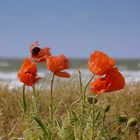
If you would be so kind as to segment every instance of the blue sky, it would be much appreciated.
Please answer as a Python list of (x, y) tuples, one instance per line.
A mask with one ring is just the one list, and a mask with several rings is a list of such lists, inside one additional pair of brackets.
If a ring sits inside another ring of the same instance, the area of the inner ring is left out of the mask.
[(1, 50), (0, 53), (0, 57), (25, 57), (29, 55), (29, 45), (33, 42), (37, 40), (39, 41), (41, 47), (48, 46), (52, 48), (52, 53), (56, 55), (64, 53), (67, 57), (88, 58), (91, 53), (95, 50), (101, 50), (105, 52), (113, 57), (122, 58), (140, 58), (140, 0), (0, 0), (0, 46)]

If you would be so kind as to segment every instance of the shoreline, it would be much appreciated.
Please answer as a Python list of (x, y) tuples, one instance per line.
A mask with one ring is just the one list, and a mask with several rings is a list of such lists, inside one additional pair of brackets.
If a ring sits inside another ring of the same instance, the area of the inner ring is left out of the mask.
[[(18, 79), (17, 76), (17, 71), (9, 72), (4, 72), (0, 71), (0, 85), (3, 86), (7, 86), (9, 89), (20, 88), (22, 85)], [(120, 72), (124, 75), (127, 86), (128, 84), (132, 84), (139, 83), (140, 81), (140, 71), (124, 70)], [(44, 79), (49, 87), (50, 80), (49, 80), (51, 76), (51, 72), (43, 70), (38, 73), (39, 76), (43, 78), (42, 79), (39, 83), (39, 87), (43, 87), (46, 85), (42, 86), (44, 84), (43, 80), (44, 82)], [(65, 79), (61, 79), (62, 83), (63, 81), (67, 82), (67, 81), (72, 83), (74, 81), (78, 81), (78, 70), (76, 69), (71, 69), (67, 71), (72, 75), (70, 79), (69, 80)], [(91, 74), (87, 69), (81, 69), (82, 77), (83, 80), (85, 81), (90, 78)], [(56, 79), (57, 79), (59, 80), (60, 79), (56, 77)], [(48, 80), (45, 80), (46, 79)]]

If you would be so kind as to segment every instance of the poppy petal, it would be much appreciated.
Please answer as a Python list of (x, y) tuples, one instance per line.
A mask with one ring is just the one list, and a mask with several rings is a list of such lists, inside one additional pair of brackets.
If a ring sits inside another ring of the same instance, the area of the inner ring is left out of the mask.
[(31, 61), (30, 59), (26, 58), (25, 58), (21, 67), (20, 70), (17, 75), (20, 81), (28, 86), (32, 86), (33, 85), (37, 82), (39, 82), (37, 81), (41, 78), (39, 77), (37, 77), (37, 68), (36, 64)]
[(70, 74), (66, 72), (62, 72), (58, 71), (59, 72), (55, 72), (55, 75), (61, 77), (66, 78), (70, 78)]
[(109, 70), (106, 76), (106, 78), (110, 83), (110, 85), (107, 90), (108, 91), (118, 90), (124, 88), (125, 84), (125, 80), (121, 73), (119, 72), (117, 68), (113, 68)]
[(124, 88), (125, 84), (125, 80), (121, 73), (119, 72), (117, 68), (113, 68), (111, 69), (106, 73), (105, 77), (99, 78), (95, 80), (95, 81), (90, 84), (91, 88), (92, 91), (96, 94), (100, 94), (104, 92), (109, 92), (119, 90)]
[(51, 56), (47, 58), (47, 60), (46, 65), (49, 70), (53, 72), (60, 71), (64, 70), (69, 68), (69, 63), (67, 58), (63, 55), (58, 55), (60, 56)]
[(38, 45), (39, 47), (39, 42), (37, 41), (33, 43), (30, 48), (30, 52), (31, 56), (30, 54), (31, 59), (38, 63), (45, 62), (46, 62), (46, 57), (44, 56), (51, 56), (50, 48), (47, 47), (43, 48), (39, 48)]
[(30, 65), (31, 63), (32, 65), (32, 61), (30, 59), (26, 58), (25, 58), (21, 66), (20, 70), (21, 70)]
[(30, 50), (31, 52), (34, 47), (38, 47), (39, 45), (39, 41), (36, 41), (30, 45)]
[(88, 69), (93, 73), (100, 76), (105, 74), (109, 69), (113, 68), (114, 64), (115, 66), (116, 61), (108, 56), (104, 53), (100, 51), (95, 51), (95, 52), (91, 54), (90, 59), (88, 63)]

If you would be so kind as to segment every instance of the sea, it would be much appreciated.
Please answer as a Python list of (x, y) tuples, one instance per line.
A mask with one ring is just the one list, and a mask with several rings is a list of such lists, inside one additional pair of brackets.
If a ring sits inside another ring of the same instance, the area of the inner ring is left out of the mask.
[[(20, 83), (17, 77), (17, 74), (19, 70), (22, 63), (23, 59), (15, 58), (16, 59), (10, 58), (0, 58), (0, 86), (5, 85), (9, 87), (10, 88), (17, 88), (21, 86), (23, 84), (21, 83)], [(126, 83), (130, 83), (132, 84), (138, 82), (140, 82), (140, 59), (117, 59), (117, 65), (120, 71), (123, 75), (125, 78)], [(66, 71), (68, 71), (71, 75), (78, 75), (78, 71), (80, 70), (82, 74), (83, 77), (89, 77), (91, 74), (87, 68), (87, 64), (88, 60), (86, 59), (76, 59), (72, 58), (74, 59), (70, 59), (70, 69)], [(41, 64), (37, 64), (38, 66), (38, 75), (42, 77), (42, 78), (46, 78), (50, 76), (51, 74), (52, 73), (48, 71), (44, 63)]]

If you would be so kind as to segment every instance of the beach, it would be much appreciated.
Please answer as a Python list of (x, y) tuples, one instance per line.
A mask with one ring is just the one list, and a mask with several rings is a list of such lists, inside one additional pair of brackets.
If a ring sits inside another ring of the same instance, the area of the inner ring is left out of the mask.
[[(3, 85), (8, 85), (10, 89), (11, 88), (16, 88), (22, 86), (22, 85), (19, 81), (17, 77), (17, 74), (21, 65), (22, 61), (22, 59), (0, 59), (0, 84)], [(126, 59), (127, 60), (121, 59), (120, 58), (117, 62), (118, 67), (121, 72), (125, 78), (126, 83), (133, 84), (140, 81), (140, 60)], [(78, 75), (78, 71), (80, 70), (83, 76), (83, 78), (89, 77), (92, 75), (86, 67), (88, 59), (71, 59), (70, 62), (70, 68), (68, 71), (74, 78), (76, 74), (77, 75)], [(39, 68), (39, 72), (38, 75), (43, 78), (50, 77), (51, 73), (49, 72), (45, 66), (45, 64), (38, 64)]]

